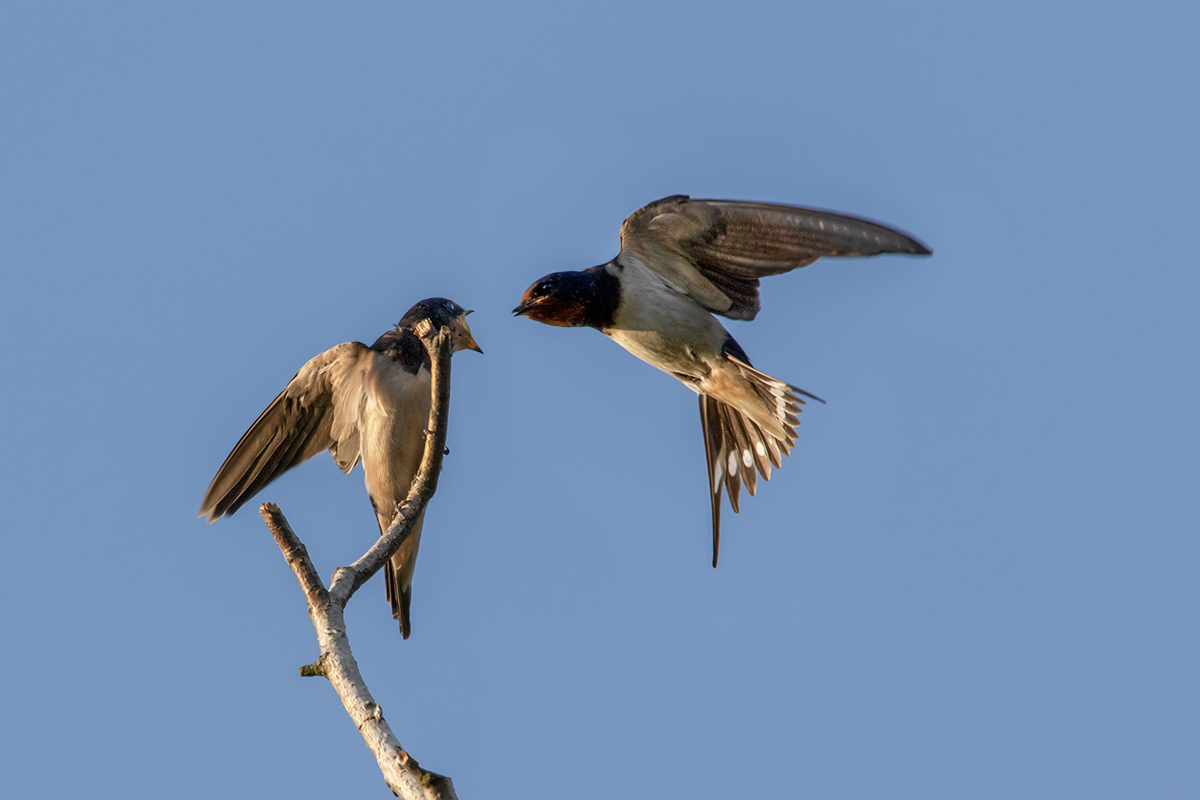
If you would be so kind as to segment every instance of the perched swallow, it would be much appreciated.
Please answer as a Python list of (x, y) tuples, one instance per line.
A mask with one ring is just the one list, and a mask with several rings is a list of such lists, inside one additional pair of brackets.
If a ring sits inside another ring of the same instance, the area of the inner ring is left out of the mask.
[[(203, 499), (199, 514), (211, 522), (235, 511), (278, 476), (328, 448), (339, 468), (348, 474), (361, 459), (367, 491), (383, 535), (395, 515), (397, 504), (405, 499), (423, 456), (431, 399), (430, 357), (414, 328), (427, 321), (437, 328), (448, 327), (455, 333), (453, 350), (470, 349), (482, 353), (465, 320), (467, 312), (449, 299), (433, 298), (416, 303), (392, 330), (385, 332), (370, 348), (359, 342), (345, 342), (326, 351), (306, 363), (239, 441), (216, 474)], [(405, 640), (410, 636), (411, 583), (423, 524), (423, 512), (412, 533), (385, 569), (386, 594)]]
[(766, 481), (794, 446), (802, 396), (823, 402), (812, 394), (755, 370), (745, 352), (712, 314), (752, 321), (760, 309), (758, 288), (762, 277), (785, 273), (826, 256), (866, 256), (888, 253), (928, 255), (932, 252), (914, 238), (873, 222), (820, 210), (749, 202), (693, 199), (679, 194), (653, 202), (630, 215), (621, 226), (621, 252), (608, 263), (581, 271), (558, 272), (545, 276), (530, 287), (513, 313), (553, 326), (594, 327), (640, 359), (680, 380), (699, 395), (712, 507), (714, 568), (718, 561), (722, 485), (727, 489), (731, 508), (737, 513), (741, 482), (753, 497), (759, 472)]

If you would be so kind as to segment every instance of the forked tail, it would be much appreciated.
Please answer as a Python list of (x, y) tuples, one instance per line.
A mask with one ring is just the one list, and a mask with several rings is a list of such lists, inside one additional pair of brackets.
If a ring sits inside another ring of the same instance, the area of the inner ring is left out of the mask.
[(723, 488), (727, 491), (731, 508), (736, 514), (739, 510), (740, 489), (743, 482), (751, 496), (755, 495), (758, 474), (769, 482), (772, 466), (780, 468), (782, 457), (789, 455), (797, 437), (795, 431), (805, 396), (823, 403), (821, 399), (803, 390), (762, 373), (739, 359), (730, 357), (743, 376), (754, 388), (780, 426), (784, 436), (777, 436), (739, 410), (710, 396), (701, 394), (699, 400), (708, 472), (713, 525), (713, 568), (717, 566), (719, 552), (721, 495)]

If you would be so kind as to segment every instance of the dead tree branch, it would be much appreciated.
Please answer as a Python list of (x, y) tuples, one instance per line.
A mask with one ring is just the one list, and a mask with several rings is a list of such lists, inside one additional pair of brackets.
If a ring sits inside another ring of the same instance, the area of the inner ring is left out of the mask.
[(304, 592), (321, 651), (317, 661), (300, 669), (301, 675), (327, 677), (381, 768), (386, 783), (395, 795), (409, 800), (458, 800), (450, 778), (423, 770), (400, 744), (368, 690), (348, 645), (343, 612), (348, 599), (391, 558), (411, 533), (412, 526), (436, 490), (445, 448), (449, 404), (450, 368), (454, 335), (447, 328), (423, 333), (422, 340), (430, 354), (432, 399), (425, 448), (419, 471), (387, 532), (357, 561), (336, 571), (327, 590), (303, 545), (276, 504), (264, 503), (259, 511)]

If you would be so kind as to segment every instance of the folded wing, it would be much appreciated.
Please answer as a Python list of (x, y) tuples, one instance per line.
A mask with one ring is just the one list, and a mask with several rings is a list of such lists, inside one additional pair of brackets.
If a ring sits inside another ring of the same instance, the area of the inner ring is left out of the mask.
[(922, 243), (892, 228), (858, 218), (815, 209), (739, 201), (694, 199), (679, 194), (651, 203), (626, 218), (621, 230), (622, 250), (616, 261), (635, 259), (665, 277), (670, 283), (711, 312), (735, 319), (752, 320), (759, 311), (759, 279), (803, 267), (823, 256), (868, 256), (886, 253), (927, 255), (931, 252)]
[(287, 470), (328, 449), (343, 472), (349, 472), (360, 460), (359, 421), (365, 402), (363, 359), (372, 358), (372, 351), (360, 342), (348, 342), (330, 349), (310, 360), (296, 375), (237, 443), (215, 476), (203, 499), (199, 514), (211, 522), (226, 514), (232, 514), (260, 490)]

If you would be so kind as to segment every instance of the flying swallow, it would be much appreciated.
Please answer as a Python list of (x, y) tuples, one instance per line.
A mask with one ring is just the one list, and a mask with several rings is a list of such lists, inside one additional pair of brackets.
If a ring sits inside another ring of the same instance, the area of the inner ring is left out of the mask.
[[(281, 474), (327, 449), (340, 469), (347, 474), (361, 461), (367, 490), (382, 536), (395, 516), (397, 504), (406, 498), (424, 452), (431, 397), (430, 355), (414, 329), (425, 322), (454, 331), (454, 352), (467, 348), (482, 353), (464, 317), (470, 313), (448, 299), (432, 298), (415, 304), (392, 330), (385, 332), (370, 348), (359, 342), (343, 342), (307, 362), (236, 444), (208, 488), (199, 511), (210, 523), (224, 515), (230, 515)], [(384, 569), (387, 598), (405, 640), (410, 636), (411, 583), (423, 524), (423, 512), (411, 534)]]
[(753, 497), (758, 474), (767, 480), (794, 446), (803, 397), (825, 402), (809, 393), (754, 369), (746, 353), (713, 315), (752, 321), (759, 311), (759, 278), (785, 273), (826, 256), (866, 256), (888, 253), (928, 255), (932, 252), (912, 237), (874, 222), (820, 210), (750, 202), (694, 199), (678, 194), (650, 203), (627, 217), (621, 228), (621, 250), (611, 262), (585, 270), (552, 273), (530, 286), (513, 312), (552, 326), (596, 328), (638, 358), (676, 378), (698, 394), (709, 479), (713, 534), (713, 567), (718, 561), (722, 486), (727, 490), (730, 505), (736, 514), (742, 482)]

